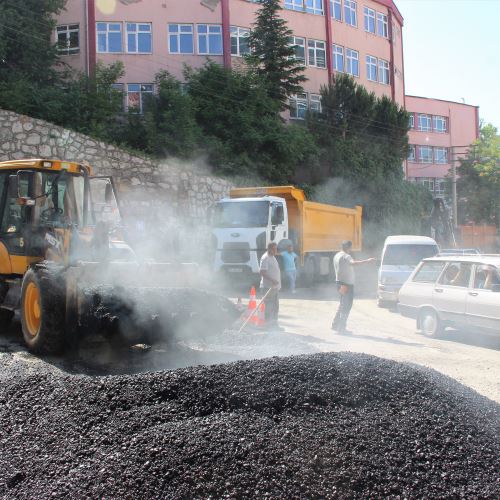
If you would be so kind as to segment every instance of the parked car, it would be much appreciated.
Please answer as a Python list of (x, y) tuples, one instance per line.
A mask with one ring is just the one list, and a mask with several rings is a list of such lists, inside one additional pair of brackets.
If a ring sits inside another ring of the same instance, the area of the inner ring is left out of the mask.
[(417, 329), (427, 336), (437, 336), (448, 326), (461, 326), (485, 329), (500, 333), (500, 255), (471, 255), (467, 256), (441, 256), (425, 259), (415, 270), (399, 292), (399, 310), (405, 316), (417, 319)]
[(393, 305), (397, 305), (399, 291), (401, 287), (422, 259), (436, 255), (439, 251), (438, 246), (434, 239), (429, 237), (413, 235), (395, 235), (386, 238), (382, 252), (378, 277), (378, 287), (377, 291), (378, 305), (381, 307)]

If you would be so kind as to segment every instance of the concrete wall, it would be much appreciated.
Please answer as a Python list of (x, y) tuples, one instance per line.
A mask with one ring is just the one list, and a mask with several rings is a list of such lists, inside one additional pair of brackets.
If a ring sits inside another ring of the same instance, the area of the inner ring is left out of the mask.
[(98, 175), (112, 175), (120, 192), (124, 215), (130, 227), (134, 228), (138, 239), (141, 232), (155, 236), (157, 230), (167, 235), (173, 231), (179, 238), (196, 242), (205, 237), (208, 230), (206, 223), (207, 208), (221, 198), (227, 195), (231, 186), (229, 182), (208, 174), (201, 166), (170, 160), (158, 162), (145, 157), (133, 155), (112, 145), (97, 141), (84, 135), (70, 131), (46, 122), (0, 109), (0, 161), (28, 158), (55, 158), (71, 161), (84, 162), (90, 164)]

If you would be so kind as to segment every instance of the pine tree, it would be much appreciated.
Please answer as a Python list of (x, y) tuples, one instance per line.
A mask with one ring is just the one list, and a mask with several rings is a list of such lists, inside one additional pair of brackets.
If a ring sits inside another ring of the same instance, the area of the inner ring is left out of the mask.
[(280, 102), (281, 110), (288, 109), (288, 96), (304, 92), (301, 84), (308, 79), (302, 74), (305, 68), (295, 57), (295, 47), (289, 42), (294, 33), (288, 28), (286, 21), (280, 15), (281, 8), (279, 0), (262, 0), (262, 6), (259, 10), (252, 32), (249, 37), (249, 45), (252, 51), (246, 58), (247, 62), (252, 69), (266, 81), (270, 97)]

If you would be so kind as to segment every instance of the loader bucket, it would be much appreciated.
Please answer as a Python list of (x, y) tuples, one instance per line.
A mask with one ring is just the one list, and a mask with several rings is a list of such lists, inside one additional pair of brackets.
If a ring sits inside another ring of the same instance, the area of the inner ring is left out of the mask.
[(123, 262), (100, 263), (83, 262), (67, 271), (67, 329), (71, 336), (78, 337), (86, 333), (102, 333), (106, 335), (119, 335), (130, 343), (163, 341), (168, 342), (188, 336), (205, 336), (223, 331), (237, 319), (239, 314), (234, 304), (224, 297), (195, 287), (198, 270), (196, 264), (174, 264)]

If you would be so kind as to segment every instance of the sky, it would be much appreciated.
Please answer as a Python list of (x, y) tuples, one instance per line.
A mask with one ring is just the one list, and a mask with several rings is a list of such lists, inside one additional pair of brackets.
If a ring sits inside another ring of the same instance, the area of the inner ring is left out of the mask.
[(500, 129), (500, 14), (500, 0), (394, 0), (404, 19), (403, 38), (404, 48), (406, 94), (437, 98), (480, 106), (480, 119), (487, 123), (491, 123)]

